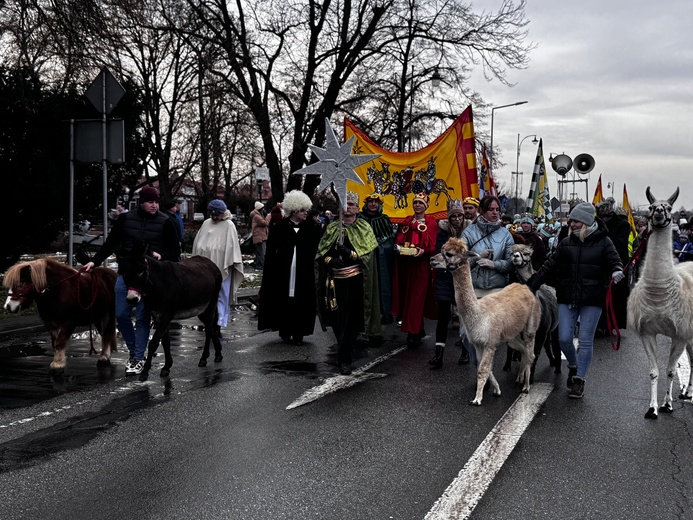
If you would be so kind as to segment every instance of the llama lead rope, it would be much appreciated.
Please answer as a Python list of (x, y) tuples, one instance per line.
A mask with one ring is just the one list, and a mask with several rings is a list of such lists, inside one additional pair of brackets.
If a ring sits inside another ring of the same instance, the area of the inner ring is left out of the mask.
[(612, 279), (609, 284), (606, 296), (605, 308), (607, 327), (611, 341), (613, 350), (619, 350), (620, 348), (621, 336), (617, 321), (614, 307), (612, 290), (614, 285), (614, 280)]

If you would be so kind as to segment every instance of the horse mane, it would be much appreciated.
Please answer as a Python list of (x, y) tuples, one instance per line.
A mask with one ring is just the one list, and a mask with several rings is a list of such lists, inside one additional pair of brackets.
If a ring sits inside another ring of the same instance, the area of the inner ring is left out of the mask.
[(46, 271), (48, 265), (52, 265), (58, 267), (63, 267), (74, 272), (74, 269), (53, 259), (47, 258), (41, 258), (35, 260), (17, 263), (8, 270), (5, 275), (3, 280), (3, 284), (7, 289), (11, 288), (20, 282), (21, 276), (21, 271), (28, 266), (31, 281), (37, 291), (41, 291), (47, 287), (48, 283)]

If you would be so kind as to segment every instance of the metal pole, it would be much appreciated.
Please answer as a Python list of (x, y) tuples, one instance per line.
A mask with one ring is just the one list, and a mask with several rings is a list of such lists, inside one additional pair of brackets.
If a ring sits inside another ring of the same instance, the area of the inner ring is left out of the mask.
[(108, 189), (107, 182), (107, 173), (108, 169), (107, 164), (107, 138), (106, 134), (107, 130), (106, 101), (106, 70), (104, 67), (102, 74), (103, 74), (102, 97), (102, 159), (103, 157), (102, 168), (103, 196), (103, 242), (105, 243), (108, 231), (108, 208), (107, 193)]
[(521, 148), (521, 144), (525, 141), (524, 140), (530, 137), (533, 137), (533, 141), (534, 143), (538, 142), (536, 134), (531, 134), (525, 137), (520, 140), (520, 134), (518, 134), (517, 156), (516, 167), (516, 173), (515, 171), (516, 177), (515, 200), (517, 201), (519, 194), (519, 182), (521, 173), (519, 170), (519, 160)]
[(74, 119), (70, 119), (70, 156), (69, 179), (70, 186), (69, 189), (69, 234), (68, 241), (69, 239), (68, 250), (68, 265), (73, 266), (74, 236), (74, 175)]
[(491, 143), (490, 156), (489, 160), (490, 162), (490, 166), (492, 171), (494, 170), (493, 163), (494, 156), (493, 141), (494, 116), (495, 110), (508, 107), (520, 105), (528, 103), (528, 101), (520, 101), (522, 102), (511, 103), (513, 104), (502, 105), (497, 107), (493, 107), (491, 110), (492, 115), (491, 120), (491, 134), (490, 139)]
[(517, 203), (519, 188), (519, 168), (520, 146), (520, 135), (518, 132), (517, 139), (517, 146), (516, 159), (515, 182), (515, 201), (517, 205)]

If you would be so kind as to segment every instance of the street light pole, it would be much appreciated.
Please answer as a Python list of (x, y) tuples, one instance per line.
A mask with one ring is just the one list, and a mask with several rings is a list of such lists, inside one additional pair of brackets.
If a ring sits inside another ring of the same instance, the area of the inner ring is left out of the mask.
[(491, 168), (493, 171), (493, 164), (494, 154), (493, 141), (494, 119), (494, 114), (495, 110), (496, 110), (508, 107), (516, 106), (528, 103), (528, 101), (521, 101), (514, 103), (493, 107), (491, 110), (492, 118), (491, 116), (490, 145), (490, 157), (489, 159)]
[(525, 139), (532, 137), (533, 139), (532, 143), (537, 144), (538, 142), (536, 134), (532, 135), (525, 136), (521, 141), (519, 132), (518, 134), (517, 155), (516, 161), (515, 182), (515, 199), (516, 203), (519, 196), (519, 181), (520, 177), (519, 166), (519, 160), (520, 156), (521, 146)]

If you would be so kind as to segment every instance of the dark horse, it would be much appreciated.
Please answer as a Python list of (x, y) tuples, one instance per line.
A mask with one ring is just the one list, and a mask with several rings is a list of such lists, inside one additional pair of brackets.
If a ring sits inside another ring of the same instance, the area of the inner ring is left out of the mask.
[(6, 311), (15, 313), (35, 302), (40, 316), (51, 335), (54, 357), (50, 367), (53, 374), (63, 373), (66, 364), (65, 353), (67, 344), (76, 326), (93, 325), (101, 336), (102, 348), (97, 364), (101, 367), (110, 365), (111, 352), (116, 351), (115, 308), (114, 288), (117, 275), (113, 270), (106, 268), (98, 268), (90, 272), (82, 272), (52, 259), (44, 258), (31, 261), (17, 263), (8, 270), (4, 277), (3, 284), (8, 290), (8, 297), (4, 305)]
[(172, 320), (196, 316), (204, 323), (205, 337), (204, 349), (198, 366), (204, 367), (207, 363), (210, 341), (214, 342), (215, 354), (214, 362), (222, 361), (221, 342), (216, 332), (218, 296), (222, 282), (222, 276), (218, 267), (209, 259), (199, 256), (195, 256), (180, 262), (159, 261), (146, 254), (142, 247), (136, 247), (129, 255), (122, 275), (128, 288), (127, 301), (131, 304), (137, 304), (143, 296), (145, 303), (151, 310), (155, 325), (155, 331), (148, 344), (148, 352), (144, 368), (140, 376), (141, 381), (147, 380), (153, 357), (161, 341), (166, 360), (159, 376), (168, 377), (173, 362), (170, 351), (170, 341), (169, 328)]

